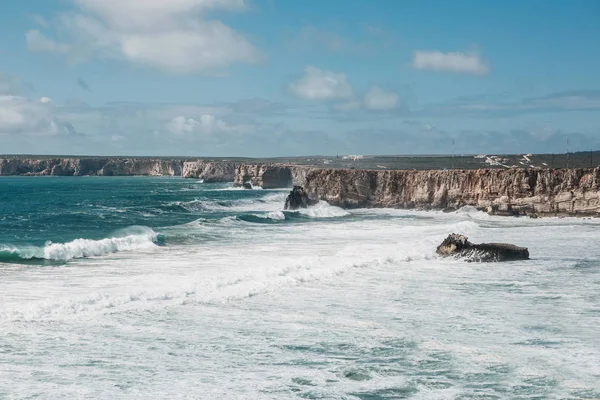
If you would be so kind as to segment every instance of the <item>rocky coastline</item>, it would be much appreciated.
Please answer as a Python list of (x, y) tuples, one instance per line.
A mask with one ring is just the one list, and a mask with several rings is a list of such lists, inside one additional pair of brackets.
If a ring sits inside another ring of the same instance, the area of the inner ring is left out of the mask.
[[(541, 217), (546, 216), (567, 216), (600, 217), (600, 168), (542, 169), (527, 169), (513, 168), (509, 169), (443, 170), (374, 170), (328, 169), (288, 165), (241, 165), (236, 168), (236, 185), (246, 180), (254, 185), (271, 188), (301, 186), (309, 193), (316, 193), (319, 200), (324, 200), (333, 205), (345, 208), (391, 208), (452, 211), (465, 206), (473, 206), (480, 210), (496, 215)], [(289, 177), (288, 181), (282, 180), (281, 177)]]
[(224, 161), (182, 160), (173, 160), (146, 158), (104, 158), (100, 157), (78, 158), (28, 158), (14, 157), (12, 158), (0, 158), (0, 176), (11, 176), (15, 175), (28, 176), (138, 176), (180, 176), (186, 178), (202, 179), (206, 182), (230, 182), (234, 180), (235, 170), (235, 163)]
[(272, 163), (256, 164), (230, 161), (184, 160), (175, 160), (144, 158), (14, 158), (0, 158), (0, 176), (17, 175), (32, 175), (81, 176), (85, 175), (112, 176), (144, 175), (149, 176), (180, 176), (186, 178), (202, 179), (206, 182), (234, 182), (234, 186), (273, 189), (300, 186), (313, 197), (344, 208), (391, 208), (452, 211), (465, 206), (472, 206), (491, 214), (538, 217), (551, 216), (600, 216), (600, 168), (541, 169), (537, 168), (484, 169), (462, 170), (386, 170), (338, 169)]

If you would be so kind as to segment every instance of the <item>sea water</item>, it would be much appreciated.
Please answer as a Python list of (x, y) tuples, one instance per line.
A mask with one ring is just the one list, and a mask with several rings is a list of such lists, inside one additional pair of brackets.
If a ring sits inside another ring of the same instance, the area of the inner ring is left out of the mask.
[[(229, 184), (208, 184), (176, 178), (114, 177), (9, 177), (0, 179), (0, 398), (204, 399), (600, 399), (600, 221), (582, 219), (535, 219), (491, 217), (471, 209), (450, 213), (370, 209), (345, 210), (323, 203), (299, 212), (282, 211), (286, 191), (236, 190)], [(466, 234), (473, 242), (508, 242), (529, 247), (532, 260), (502, 263), (473, 263), (436, 257), (435, 247), (451, 232)]]

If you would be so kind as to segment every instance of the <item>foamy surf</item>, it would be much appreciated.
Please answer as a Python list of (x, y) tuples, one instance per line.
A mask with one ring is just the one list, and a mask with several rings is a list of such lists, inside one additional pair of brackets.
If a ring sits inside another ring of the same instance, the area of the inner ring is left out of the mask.
[[(597, 326), (599, 303), (597, 283), (600, 278), (597, 222), (571, 219), (480, 218), (472, 209), (449, 213), (402, 210), (339, 210), (324, 204), (301, 211), (283, 211), (286, 192), (212, 191), (225, 185), (204, 184), (196, 193), (179, 191), (182, 181), (156, 178), (97, 178), (87, 180), (64, 178), (11, 180), (19, 189), (2, 191), (13, 209), (0, 216), (0, 243), (31, 240), (38, 248), (19, 247), (20, 253), (39, 252), (45, 240), (52, 240), (57, 259), (118, 251), (114, 254), (71, 260), (66, 267), (50, 268), (0, 262), (0, 337), (0, 398), (178, 398), (182, 397), (271, 399), (304, 398), (412, 398), (416, 399), (469, 398), (565, 398), (581, 400), (599, 396), (600, 343), (592, 327)], [(475, 243), (498, 241), (527, 246), (535, 258), (529, 261), (491, 265), (437, 257), (435, 247), (451, 232), (464, 233)], [(150, 231), (107, 232), (128, 225), (149, 226), (167, 236), (169, 246), (159, 249), (145, 239), (129, 248), (118, 240)], [(34, 196), (23, 198), (18, 194), (36, 184), (35, 192), (45, 192), (43, 208)], [(167, 203), (195, 201), (204, 202), (195, 213)], [(121, 213), (100, 207), (102, 218), (90, 212), (90, 204), (130, 211)], [(74, 250), (75, 244), (100, 250)], [(69, 241), (78, 237), (92, 242)]]
[(351, 214), (349, 212), (339, 207), (330, 205), (325, 201), (320, 201), (315, 205), (309, 207), (305, 209), (300, 209), (296, 212), (308, 216), (312, 218), (332, 218), (348, 216)]
[(57, 243), (47, 242), (44, 247), (28, 246), (1, 245), (0, 250), (0, 262), (14, 262), (32, 260), (66, 261), (83, 258), (102, 256), (123, 251), (144, 250), (153, 250), (160, 241), (159, 235), (150, 228), (141, 226), (134, 226), (116, 232), (114, 236), (98, 240), (79, 238), (69, 242), (63, 243)]

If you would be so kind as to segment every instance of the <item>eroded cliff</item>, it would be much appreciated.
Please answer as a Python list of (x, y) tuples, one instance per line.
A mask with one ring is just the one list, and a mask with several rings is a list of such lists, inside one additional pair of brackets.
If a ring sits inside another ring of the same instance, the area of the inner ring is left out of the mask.
[(290, 166), (279, 164), (240, 164), (235, 168), (234, 186), (241, 187), (246, 183), (250, 183), (254, 187), (261, 187), (265, 189), (284, 188), (291, 187), (294, 180), (298, 180), (298, 177), (294, 176), (294, 172), (303, 171), (303, 167)]
[[(335, 205), (347, 208), (374, 207), (407, 208), (451, 210), (466, 206), (473, 206), (494, 214), (543, 216), (548, 215), (578, 215), (600, 216), (600, 169), (517, 169), (441, 170), (425, 171), (407, 170), (385, 171), (335, 169), (325, 169), (284, 165), (265, 164), (261, 165), (240, 165), (236, 171), (236, 182), (248, 181), (264, 187), (289, 187), (300, 184), (310, 193), (317, 193), (319, 198)], [(280, 177), (289, 177), (288, 181)]]
[(183, 163), (182, 177), (187, 178), (193, 178), (202, 179), (205, 183), (216, 182), (230, 182), (234, 180), (236, 164), (232, 162), (221, 161), (219, 162), (207, 162), (200, 160), (195, 161), (187, 161)]
[(80, 158), (28, 158), (14, 157), (0, 159), (0, 176), (19, 175), (25, 175), (42, 176), (46, 175), (63, 176), (83, 176), (87, 175), (108, 176), (132, 176), (136, 175), (151, 176), (182, 176), (186, 178), (195, 178), (202, 179), (206, 182), (229, 182), (234, 180), (235, 164), (232, 162), (195, 160), (191, 161), (143, 158), (104, 158), (100, 157)]

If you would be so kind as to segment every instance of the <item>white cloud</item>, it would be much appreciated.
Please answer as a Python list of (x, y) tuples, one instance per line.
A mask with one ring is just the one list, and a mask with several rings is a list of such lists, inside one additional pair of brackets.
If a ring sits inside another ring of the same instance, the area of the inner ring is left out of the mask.
[(298, 97), (309, 100), (320, 100), (341, 99), (350, 98), (353, 93), (352, 87), (350, 86), (344, 73), (337, 73), (317, 68), (311, 66), (307, 66), (304, 71), (304, 75), (296, 81), (291, 83), (289, 86), (290, 91)]
[(240, 62), (249, 63), (256, 62), (260, 57), (259, 51), (240, 34), (220, 21), (206, 19), (206, 12), (213, 10), (243, 10), (246, 6), (243, 0), (73, 0), (78, 9), (60, 15), (58, 28), (67, 33), (69, 40), (64, 43), (59, 43), (45, 36), (36, 29), (25, 34), (30, 51), (68, 54), (70, 58), (82, 58), (90, 56), (121, 59), (142, 66), (147, 66), (175, 73), (215, 73), (232, 64)]
[(438, 51), (425, 51), (421, 50), (415, 52), (412, 64), (413, 68), (426, 70), (430, 70), (457, 73), (463, 73), (477, 75), (484, 75), (488, 73), (490, 68), (477, 54), (473, 53), (451, 52), (445, 53)]
[(19, 134), (41, 136), (48, 136), (68, 134), (73, 132), (71, 124), (64, 124), (56, 115), (55, 109), (50, 101), (44, 101), (45, 97), (38, 99), (32, 99), (20, 96), (0, 96), (0, 134)]
[(183, 116), (179, 116), (174, 118), (167, 124), (167, 128), (171, 133), (175, 135), (179, 135), (191, 132), (193, 132), (194, 128), (198, 125), (198, 121), (191, 118), (187, 118), (187, 119)]
[(166, 125), (168, 131), (174, 135), (185, 135), (189, 134), (202, 135), (209, 135), (225, 133), (233, 134), (254, 132), (256, 127), (252, 124), (228, 123), (222, 119), (210, 114), (203, 114), (197, 119), (191, 118), (187, 118), (181, 115), (173, 118)]
[(40, 102), (45, 104), (47, 103), (51, 103), (52, 101), (53, 100), (47, 97), (41, 97), (40, 100)]
[(397, 107), (399, 102), (399, 97), (397, 93), (391, 92), (387, 92), (380, 88), (376, 86), (370, 89), (366, 94), (364, 98), (364, 104), (367, 109), (374, 110), (386, 110), (393, 109)]

